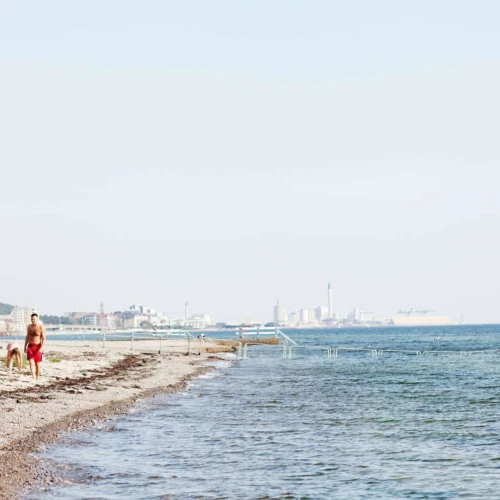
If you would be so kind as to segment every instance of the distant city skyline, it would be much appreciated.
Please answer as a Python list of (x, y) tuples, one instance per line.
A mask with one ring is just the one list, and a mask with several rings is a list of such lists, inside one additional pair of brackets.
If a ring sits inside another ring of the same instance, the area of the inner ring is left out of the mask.
[(270, 322), (276, 299), (292, 308), (326, 306), (325, 283), (331, 282), (333, 307), (339, 314), (358, 306), (385, 318), (414, 305), (472, 323), (500, 323), (498, 300), (500, 237), (500, 149), (496, 121), (500, 112), (499, 3), (486, 0), (479, 5), (460, 0), (397, 2), (392, 0), (348, 2), (330, 1), (179, 2), (112, 0), (104, 2), (21, 1), (5, 0), (0, 4), (0, 91), (4, 97), (0, 116), (2, 188), (0, 199), (0, 301), (22, 305), (36, 304), (40, 311), (52, 314), (93, 308), (102, 300), (110, 310), (118, 310), (133, 299), (162, 311), (183, 311), (187, 299), (191, 310), (209, 311), (217, 320)]
[(160, 329), (185, 328), (200, 329), (213, 327), (215, 323), (214, 318), (209, 314), (202, 313), (188, 314), (187, 302), (185, 311), (181, 316), (163, 313), (151, 307), (138, 304), (133, 304), (127, 308), (107, 312), (102, 301), (98, 312), (94, 310), (80, 311), (70, 311), (60, 315), (45, 313), (32, 306), (20, 306), (11, 304), (1, 303), (2, 309), (0, 313), (0, 335), (25, 332), (27, 326), (33, 313), (37, 314), (41, 323), (45, 325), (48, 329), (56, 327), (57, 330), (64, 329), (86, 329), (106, 331), (111, 330), (134, 329)]
[(445, 314), (425, 316), (429, 313), (433, 313), (437, 311), (412, 306), (406, 309), (400, 309), (387, 316), (381, 316), (374, 311), (370, 311), (358, 306), (348, 309), (345, 305), (343, 314), (333, 309), (333, 288), (329, 282), (325, 292), (328, 306), (320, 305), (313, 307), (293, 307), (289, 308), (278, 300), (273, 309), (273, 321), (276, 325), (287, 326), (313, 325), (330, 326), (345, 324), (368, 324), (377, 325), (390, 323), (397, 324), (441, 324), (464, 323), (463, 315), (459, 320), (454, 320)]
[[(238, 320), (227, 320), (224, 316), (213, 320), (225, 323), (243, 323), (246, 321), (254, 321), (262, 324), (273, 321), (278, 323), (287, 322), (286, 317), (290, 314), (298, 314), (297, 321), (299, 321), (299, 315), (308, 311), (310, 316), (318, 320), (324, 320), (331, 319), (335, 321), (345, 320), (351, 318), (358, 320), (368, 317), (371, 319), (388, 319), (393, 316), (432, 313), (437, 312), (432, 309), (425, 309), (418, 307), (412, 306), (406, 309), (393, 310), (388, 316), (383, 316), (378, 314), (374, 311), (369, 311), (359, 306), (349, 307), (346, 305), (334, 309), (333, 304), (333, 290), (329, 282), (325, 292), (326, 298), (325, 302), (329, 305), (320, 304), (312, 305), (287, 306), (287, 304), (283, 304), (277, 299), (273, 312), (265, 318), (252, 318), (246, 315)], [(128, 309), (135, 309), (139, 307), (147, 309), (151, 313), (158, 313), (169, 317), (178, 320), (183, 318), (188, 320), (189, 312), (188, 301), (184, 301), (184, 311), (162, 311), (146, 306), (138, 306), (136, 305), (128, 306)], [(103, 302), (101, 302), (99, 308), (94, 307), (87, 310), (88, 313), (96, 312), (98, 308), (101, 315), (125, 310), (123, 306), (109, 310), (105, 307)], [(73, 314), (81, 314), (78, 309), (61, 313), (56, 313), (47, 311), (39, 313), (44, 315), (52, 315), (67, 316)], [(466, 321), (463, 314), (458, 318), (453, 319), (457, 323)], [(39, 312), (37, 307), (28, 306), (35, 311)], [(27, 307), (19, 304), (10, 304), (19, 307)], [(206, 314), (197, 312), (195, 315)]]

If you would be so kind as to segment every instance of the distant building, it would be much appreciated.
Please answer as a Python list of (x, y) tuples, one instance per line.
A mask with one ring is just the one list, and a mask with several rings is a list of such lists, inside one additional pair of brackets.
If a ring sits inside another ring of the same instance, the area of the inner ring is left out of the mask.
[(352, 314), (352, 320), (355, 322), (359, 322), (361, 319), (361, 312), (359, 308), (354, 308)]
[(12, 332), (26, 332), (27, 327), (31, 322), (31, 316), (36, 310), (30, 307), (17, 307), (16, 305), (10, 314), (11, 320)]
[(140, 328), (141, 323), (145, 322), (155, 326), (168, 325), (168, 318), (150, 307), (144, 306), (140, 304), (135, 304), (130, 306), (128, 311), (121, 313), (122, 327), (125, 328)]
[(316, 311), (313, 309), (302, 309), (300, 310), (299, 311), (299, 322), (307, 324), (308, 323), (312, 323), (316, 322)]
[[(332, 290), (331, 285), (332, 284), (328, 283), (328, 303), (327, 314), (327, 318), (332, 319), (333, 313), (333, 305)], [(326, 319), (322, 317), (321, 320)]]
[(319, 321), (322, 321), (330, 318), (330, 313), (329, 308), (324, 306), (321, 306), (315, 309), (315, 319)]
[[(121, 313), (122, 327), (126, 329), (136, 329), (141, 328), (141, 324), (148, 323), (153, 327), (158, 329), (173, 328), (206, 328), (215, 324), (214, 318), (207, 314), (197, 314), (190, 317), (175, 320), (170, 318), (154, 309), (140, 304), (134, 304), (129, 307), (129, 310)], [(116, 320), (118, 327), (118, 320)]]
[(141, 323), (149, 321), (149, 317), (144, 315), (138, 314), (134, 315), (134, 316), (127, 318), (123, 320), (123, 327), (127, 329), (135, 329), (140, 328)]
[(72, 312), (65, 312), (62, 316), (67, 317), (75, 324), (78, 325), (86, 325), (97, 326), (97, 313), (78, 311), (74, 311)]
[(182, 320), (180, 323), (182, 327), (197, 329), (201, 329), (206, 328), (213, 325), (214, 321), (210, 315), (201, 314), (199, 315), (194, 315), (187, 319)]
[(274, 322), (279, 325), (282, 324), (286, 323), (287, 319), (286, 313), (286, 309), (284, 305), (280, 305), (278, 301), (275, 307), (274, 305)]
[(96, 317), (96, 325), (102, 330), (117, 330), (117, 319), (115, 315), (110, 313), (105, 313), (104, 305), (101, 301), (100, 308), (100, 313)]
[(96, 319), (96, 323), (99, 328), (103, 330), (116, 330), (116, 319), (114, 315), (113, 314), (109, 314), (103, 313), (105, 314), (101, 314), (97, 315)]
[(155, 315), (157, 314), (156, 310), (152, 308), (141, 305), (134, 304), (129, 307), (129, 311), (130, 311), (142, 314)]
[(123, 322), (122, 318), (121, 313), (114, 313), (112, 314), (114, 321), (115, 325), (115, 329), (119, 329), (123, 328)]
[(311, 323), (315, 323), (318, 321), (316, 315), (316, 309), (309, 309), (309, 322)]
[(10, 333), (12, 330), (12, 318), (10, 314), (8, 315), (0, 315), (0, 333)]
[(82, 318), (83, 324), (91, 326), (97, 326), (97, 315), (95, 314), (90, 314)]

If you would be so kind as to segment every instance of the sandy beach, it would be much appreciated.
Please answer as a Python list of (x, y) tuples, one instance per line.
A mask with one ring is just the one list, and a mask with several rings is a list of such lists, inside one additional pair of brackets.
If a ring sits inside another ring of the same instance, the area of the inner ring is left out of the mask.
[(30, 453), (42, 450), (45, 445), (56, 441), (62, 432), (71, 429), (100, 425), (112, 415), (125, 412), (138, 399), (161, 393), (182, 390), (190, 379), (210, 369), (203, 364), (209, 359), (217, 357), (217, 352), (234, 353), (233, 347), (212, 342), (205, 342), (191, 346), (191, 353), (187, 355), (187, 343), (184, 339), (164, 341), (160, 355), (157, 341), (119, 341), (102, 343), (97, 341), (59, 341), (46, 343), (41, 379), (39, 383), (34, 382), (26, 365), (20, 374), (15, 367), (10, 375), (5, 366), (6, 340), (0, 342), (3, 347), (0, 352), (0, 497), (18, 498), (31, 488), (40, 488), (45, 484), (56, 483), (64, 480), (53, 475), (48, 465), (42, 463)]

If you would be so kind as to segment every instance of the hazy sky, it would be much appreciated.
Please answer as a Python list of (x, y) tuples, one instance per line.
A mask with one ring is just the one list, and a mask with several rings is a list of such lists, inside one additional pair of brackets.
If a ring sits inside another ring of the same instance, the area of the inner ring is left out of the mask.
[(42, 314), (58, 314), (71, 310), (97, 310), (102, 300), (107, 310), (121, 310), (138, 302), (168, 313), (182, 311), (186, 299), (192, 312), (210, 313), (218, 320), (271, 320), (276, 298), (290, 310), (327, 304), (326, 283), (333, 285), (334, 309), (360, 307), (386, 318), (402, 308), (423, 307), (470, 322), (500, 322), (500, 195), (500, 3), (496, 1), (424, 0), (331, 0), (173, 1), (163, 0), (0, 1), (0, 302), (36, 306)]

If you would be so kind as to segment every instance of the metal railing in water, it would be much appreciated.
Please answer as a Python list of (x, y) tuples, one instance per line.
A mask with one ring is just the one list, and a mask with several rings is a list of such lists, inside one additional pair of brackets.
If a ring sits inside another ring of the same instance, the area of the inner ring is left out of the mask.
[(282, 356), (285, 360), (289, 355), (288, 348), (298, 346), (297, 342), (292, 339), (278, 328), (276, 327), (254, 327), (252, 328), (239, 329), (235, 333), (243, 339), (246, 335), (259, 339), (262, 337), (273, 337), (278, 338), (281, 342), (281, 344), (275, 345), (265, 344), (257, 342), (254, 343), (250, 342), (239, 342), (238, 346), (237, 357), (239, 359), (248, 359), (248, 346), (253, 345), (263, 347), (282, 347)]
[[(292, 359), (293, 349), (318, 350), (326, 351), (327, 355), (327, 359), (337, 359), (340, 352), (367, 352), (374, 358), (379, 358), (389, 354), (393, 354), (412, 355), (416, 356), (438, 354), (458, 354), (462, 356), (470, 356), (474, 354), (493, 353), (500, 353), (500, 349), (468, 350), (433, 350), (423, 351), (415, 349), (380, 349), (365, 347), (352, 347), (342, 346), (334, 347), (323, 345), (301, 345), (277, 328), (250, 328), (236, 333), (243, 338), (246, 335), (255, 335), (256, 333), (257, 338), (264, 335), (277, 337), (283, 342), (276, 347), (282, 346), (283, 353), (282, 355), (283, 359)], [(266, 344), (248, 342), (244, 343), (240, 342), (238, 346), (238, 359), (248, 359), (248, 345), (254, 345), (263, 346)]]
[(377, 352), (376, 350), (371, 348), (351, 347), (337, 347), (333, 349), (333, 358), (337, 360), (339, 351), (361, 352), (370, 352), (372, 357), (377, 357)]
[(422, 355), (422, 351), (416, 350), (395, 349), (382, 349), (384, 350), (379, 350), (377, 351), (377, 355), (378, 357), (382, 357), (385, 353), (400, 353), (407, 354)]
[(423, 351), (422, 353), (423, 355), (440, 354), (458, 354), (462, 356), (469, 356), (474, 354), (493, 353), (500, 353), (500, 349), (486, 349), (484, 350), (469, 350), (471, 351), (463, 350), (459, 351), (445, 350), (440, 351), (442, 350)]
[[(178, 338), (187, 340), (187, 354), (191, 353), (191, 345), (196, 339), (189, 331), (183, 330), (174, 330), (150, 332), (142, 331), (107, 331), (101, 332), (102, 342), (102, 348), (106, 347), (106, 342), (126, 341), (130, 341), (130, 351), (133, 352), (138, 348), (134, 345), (138, 341), (158, 341), (158, 350), (154, 349), (153, 352), (157, 352), (161, 355), (166, 345), (164, 341)], [(199, 353), (201, 353), (201, 346), (202, 340), (200, 337), (199, 342)], [(177, 352), (170, 349), (169, 352)], [(140, 351), (144, 352), (144, 348)]]
[(292, 339), (278, 328), (276, 327), (252, 327), (250, 328), (240, 329), (236, 331), (237, 335), (243, 338), (247, 335), (251, 335), (255, 338), (258, 338), (268, 336), (273, 336), (283, 341), (283, 343), (291, 345), (298, 345), (297, 342)]
[(293, 345), (295, 346), (290, 346), (288, 349), (288, 358), (292, 360), (292, 350), (295, 349), (300, 349), (321, 350), (326, 350), (327, 352), (327, 358), (330, 359), (332, 358), (332, 350), (330, 347), (326, 346), (315, 346), (297, 345)]
[(288, 347), (284, 344), (278, 344), (274, 345), (258, 343), (253, 343), (249, 342), (243, 343), (239, 342), (237, 352), (237, 359), (240, 360), (244, 359), (248, 359), (248, 346), (251, 345), (257, 346), (265, 348), (273, 348), (275, 349), (281, 347), (282, 349), (282, 355), (283, 359), (287, 359)]

